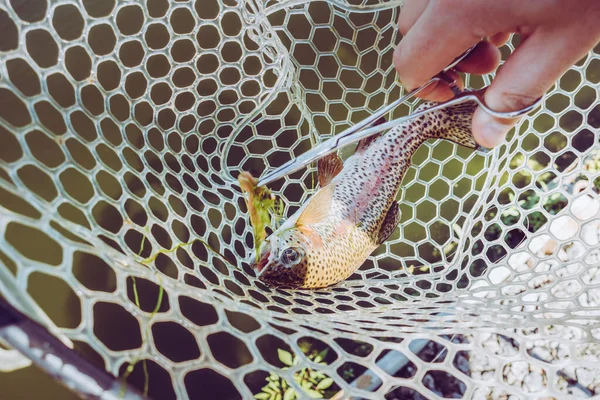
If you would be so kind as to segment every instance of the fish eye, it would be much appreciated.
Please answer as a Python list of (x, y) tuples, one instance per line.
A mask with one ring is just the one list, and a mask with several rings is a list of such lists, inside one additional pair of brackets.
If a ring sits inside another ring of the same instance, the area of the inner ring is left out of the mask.
[(288, 266), (292, 266), (296, 264), (300, 261), (301, 257), (301, 256), (300, 252), (293, 248), (288, 248), (283, 251), (281, 256), (281, 260), (284, 264)]

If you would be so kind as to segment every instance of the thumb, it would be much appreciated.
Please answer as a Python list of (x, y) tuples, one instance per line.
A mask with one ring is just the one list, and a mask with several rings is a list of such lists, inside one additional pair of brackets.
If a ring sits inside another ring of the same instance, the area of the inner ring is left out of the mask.
[[(582, 35), (575, 32), (545, 32), (541, 30), (537, 30), (524, 40), (502, 67), (485, 94), (485, 102), (488, 107), (495, 111), (503, 112), (516, 111), (530, 106), (538, 99), (576, 62), (586, 54), (587, 50), (593, 47), (597, 39), (596, 35), (591, 35), (586, 39), (582, 40)], [(509, 120), (496, 118), (486, 113), (481, 107), (476, 110), (473, 119), (473, 132), (476, 142), (482, 146), (491, 148), (502, 142), (511, 128), (520, 120), (514, 119)]]

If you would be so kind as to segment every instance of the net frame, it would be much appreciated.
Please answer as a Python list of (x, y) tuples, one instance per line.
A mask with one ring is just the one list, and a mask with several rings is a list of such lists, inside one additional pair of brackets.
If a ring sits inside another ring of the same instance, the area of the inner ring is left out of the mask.
[[(0, 48), (0, 96), (6, 106), (0, 116), (1, 137), (9, 144), (1, 154), (0, 246), (2, 267), (14, 275), (15, 284), (2, 293), (29, 293), (64, 337), (100, 356), (102, 367), (119, 376), (136, 360), (148, 360), (151, 396), (193, 398), (199, 394), (192, 381), (220, 381), (223, 391), (247, 398), (259, 392), (268, 373), (278, 374), (299, 394), (305, 389), (293, 378), (307, 366), (331, 377), (340, 395), (372, 398), (406, 396), (433, 398), (459, 394), (465, 398), (487, 396), (565, 396), (577, 392), (592, 395), (597, 383), (597, 328), (598, 203), (597, 186), (598, 109), (597, 98), (599, 57), (597, 48), (573, 68), (548, 94), (544, 107), (525, 119), (508, 141), (487, 157), (444, 143), (427, 142), (415, 156), (400, 193), (403, 215), (399, 230), (348, 280), (331, 289), (308, 292), (269, 289), (254, 279), (244, 260), (253, 244), (241, 193), (232, 185), (236, 172), (277, 166), (401, 94), (390, 59), (397, 36), (398, 2), (221, 1), (216, 15), (202, 2), (154, 2), (146, 7), (135, 1), (106, 6), (91, 2), (53, 2), (24, 11), (8, 0), (0, 4), (7, 31)], [(289, 215), (312, 194), (312, 167), (287, 178), (274, 188), (285, 201), (284, 215)], [(39, 285), (47, 285), (71, 300), (75, 323), (48, 308)], [(198, 348), (198, 358), (179, 360), (159, 329), (188, 338), (189, 353)], [(117, 343), (98, 327), (128, 325), (131, 342)], [(60, 26), (69, 10), (81, 15), (81, 33), (71, 36)], [(338, 343), (343, 338), (368, 344), (372, 350), (363, 358)], [(325, 366), (313, 360), (303, 343), (329, 350)], [(278, 346), (298, 358), (288, 369), (274, 350)], [(375, 379), (343, 376), (349, 370), (366, 368)], [(211, 26), (220, 34), (215, 47), (201, 31)], [(489, 84), (491, 77), (466, 79), (474, 89)], [(513, 249), (504, 239), (510, 233), (524, 236)], [(397, 109), (396, 115), (407, 114), (416, 104)], [(236, 45), (242, 50), (238, 60), (230, 61)], [(219, 60), (212, 72), (204, 58)], [(141, 46), (143, 55), (136, 66), (135, 49)], [(165, 298), (156, 312), (154, 307), (161, 291)], [(85, 277), (103, 271), (97, 283)], [(116, 85), (110, 70), (122, 73)], [(236, 358), (220, 347), (236, 348)], [(214, 93), (203, 82), (216, 82)], [(140, 14), (139, 31), (131, 33)], [(257, 92), (245, 92), (250, 81)]]

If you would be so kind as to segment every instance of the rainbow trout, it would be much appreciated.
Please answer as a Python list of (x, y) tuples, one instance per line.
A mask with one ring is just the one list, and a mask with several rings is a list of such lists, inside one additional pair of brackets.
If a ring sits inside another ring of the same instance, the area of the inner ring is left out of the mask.
[[(410, 165), (411, 159), (421, 144), (430, 139), (445, 139), (473, 149), (478, 148), (471, 133), (471, 119), (476, 106), (475, 102), (468, 102), (432, 112), (393, 128), (384, 135), (370, 137), (358, 143), (355, 153), (344, 162), (335, 153), (318, 161), (318, 179), (320, 188), (300, 209), (267, 238), (260, 247), (258, 260), (254, 265), (260, 280), (274, 286), (294, 288), (322, 288), (346, 279), (360, 267), (369, 255), (393, 233), (400, 219), (400, 213), (396, 197), (402, 180)], [(420, 109), (429, 107), (433, 103), (425, 103)]]

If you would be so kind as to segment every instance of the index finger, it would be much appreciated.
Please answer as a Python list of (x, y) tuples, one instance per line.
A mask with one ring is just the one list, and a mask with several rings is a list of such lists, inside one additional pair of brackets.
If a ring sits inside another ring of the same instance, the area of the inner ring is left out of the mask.
[[(531, 10), (522, 10), (535, 8), (535, 5), (517, 4), (515, 0), (507, 0), (503, 2), (490, 2), (486, 0), (459, 1), (451, 0), (436, 1), (431, 0), (420, 17), (409, 30), (397, 47), (394, 54), (394, 63), (403, 85), (411, 89), (422, 85), (442, 70), (467, 49), (480, 41), (482, 37), (495, 35), (499, 32), (511, 32), (515, 30), (525, 15), (531, 14)], [(522, 14), (513, 12), (515, 8), (521, 10)]]
[(467, 49), (477, 43), (480, 38), (465, 32), (464, 24), (457, 24), (450, 14), (442, 14), (436, 11), (436, 7), (430, 4), (425, 10), (421, 16), (407, 33), (396, 48), (394, 54), (394, 63), (402, 84), (409, 89), (413, 89), (422, 85), (446, 67)]

